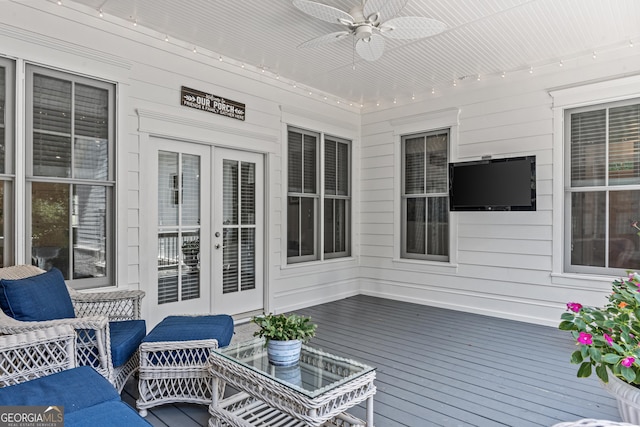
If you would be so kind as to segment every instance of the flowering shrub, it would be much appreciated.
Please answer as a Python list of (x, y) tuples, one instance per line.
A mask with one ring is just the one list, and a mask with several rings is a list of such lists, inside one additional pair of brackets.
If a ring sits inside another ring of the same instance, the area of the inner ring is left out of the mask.
[(608, 299), (608, 303), (603, 308), (587, 307), (573, 301), (567, 304), (567, 312), (562, 314), (559, 329), (571, 331), (579, 348), (571, 356), (572, 363), (580, 364), (577, 377), (589, 377), (594, 367), (597, 376), (604, 382), (608, 382), (607, 367), (615, 375), (629, 383), (640, 386), (640, 274), (633, 272), (626, 278), (616, 279), (612, 285), (612, 292)]

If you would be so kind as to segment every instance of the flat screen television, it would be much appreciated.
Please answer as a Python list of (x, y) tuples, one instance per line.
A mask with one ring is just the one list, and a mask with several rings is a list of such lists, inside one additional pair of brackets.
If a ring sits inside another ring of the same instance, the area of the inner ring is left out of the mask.
[(536, 161), (535, 156), (520, 157), (452, 163), (449, 164), (449, 205), (451, 211), (536, 211)]

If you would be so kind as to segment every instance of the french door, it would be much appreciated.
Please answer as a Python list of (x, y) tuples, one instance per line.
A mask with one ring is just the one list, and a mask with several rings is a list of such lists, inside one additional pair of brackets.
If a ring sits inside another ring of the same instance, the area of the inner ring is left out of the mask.
[(156, 258), (154, 262), (155, 286), (148, 294), (152, 306), (150, 322), (154, 323), (171, 314), (205, 313), (237, 314), (261, 310), (264, 302), (263, 287), (263, 216), (263, 159), (261, 155), (184, 142), (153, 138), (157, 181), (155, 208), (148, 219), (156, 224), (154, 237)]
[(263, 309), (264, 304), (263, 285), (264, 209), (263, 190), (264, 184), (263, 157), (259, 154), (216, 148), (214, 159), (214, 192), (219, 203), (214, 204), (213, 243), (213, 265), (219, 267), (214, 271), (213, 290), (213, 307), (216, 312), (223, 312), (232, 306), (235, 313), (248, 313)]

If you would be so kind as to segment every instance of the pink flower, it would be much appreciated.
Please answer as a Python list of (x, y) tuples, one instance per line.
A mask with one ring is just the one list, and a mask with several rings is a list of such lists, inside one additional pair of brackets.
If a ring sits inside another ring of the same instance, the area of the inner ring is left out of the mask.
[(610, 345), (608, 346), (612, 346), (613, 342), (613, 339), (609, 335), (605, 333), (603, 336), (605, 340)]
[(581, 310), (583, 306), (580, 303), (570, 302), (568, 303), (567, 304), (567, 309), (577, 313)]
[(585, 345), (591, 345), (592, 343), (592, 335), (588, 333), (584, 332), (580, 332), (578, 339), (577, 338), (578, 343)]
[(635, 361), (635, 358), (631, 357), (626, 357), (621, 361), (621, 365), (625, 367), (631, 367)]

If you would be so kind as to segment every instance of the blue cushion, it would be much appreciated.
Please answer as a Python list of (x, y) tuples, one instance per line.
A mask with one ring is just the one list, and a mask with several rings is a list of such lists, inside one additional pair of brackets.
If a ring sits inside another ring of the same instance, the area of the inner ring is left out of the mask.
[(119, 401), (120, 397), (113, 385), (101, 375), (92, 368), (87, 366), (83, 366), (11, 386), (0, 388), (0, 406), (64, 406), (65, 415), (86, 407), (109, 401)]
[(75, 317), (74, 309), (62, 273), (56, 267), (42, 274), (22, 279), (11, 280), (5, 279), (0, 279), (0, 306), (7, 315), (17, 320), (24, 321), (42, 321)]
[(146, 334), (146, 324), (145, 320), (126, 320), (122, 321), (109, 322), (111, 347), (111, 354), (114, 367), (118, 367), (126, 363), (138, 348)]
[(124, 427), (151, 426), (151, 424), (143, 418), (139, 416), (135, 410), (121, 401), (108, 401), (86, 409), (69, 414), (65, 414), (64, 427)]
[(233, 335), (234, 325), (232, 317), (228, 315), (205, 315), (201, 316), (171, 316), (167, 317), (157, 325), (153, 329), (141, 342), (181, 341), (185, 341), (211, 339), (217, 339), (219, 348), (228, 346)]

